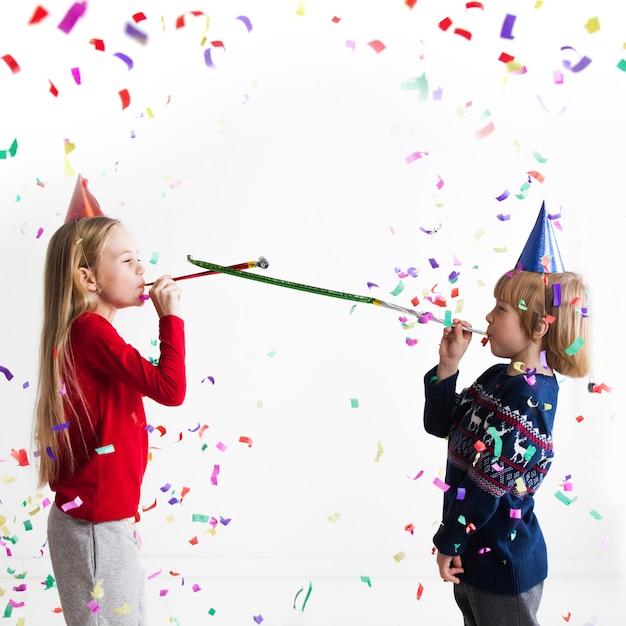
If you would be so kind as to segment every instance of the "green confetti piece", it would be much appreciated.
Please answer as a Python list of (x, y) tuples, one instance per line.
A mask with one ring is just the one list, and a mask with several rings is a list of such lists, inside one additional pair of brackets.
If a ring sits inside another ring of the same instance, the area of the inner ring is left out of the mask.
[(454, 545), (453, 543), (455, 552), (458, 552), (459, 547), (460, 549), (461, 544), (459, 543), (460, 544), (455, 543)]
[(568, 506), (573, 503), (577, 500), (577, 496), (571, 499), (568, 496), (558, 491), (553, 495), (559, 500)]
[(156, 265), (158, 262), (159, 257), (159, 253), (157, 252), (152, 252), (151, 258), (150, 261), (151, 264)]
[(488, 432), (493, 439), (493, 455), (496, 460), (500, 458), (502, 450), (502, 441), (500, 436), (498, 432), (495, 427), (489, 427)]
[(467, 524), (466, 519), (464, 515), (459, 515), (457, 519), (457, 520), (461, 525), (466, 526)]
[(30, 531), (33, 529), (32, 522), (29, 520), (25, 520), (23, 523), (24, 527), (26, 531)]
[(400, 280), (395, 288), (391, 291), (391, 295), (396, 296), (400, 294), (405, 288), (405, 283), (401, 280)]
[(193, 515), (192, 513), (192, 521), (195, 522), (199, 522), (206, 523), (209, 521), (210, 517), (207, 515), (194, 513)]
[[(305, 608), (311, 594), (313, 586), (311, 581), (309, 581), (309, 586), (302, 604), (300, 611), (303, 612)], [(294, 598), (293, 607), (295, 609), (297, 608), (296, 605), (297, 600), (300, 594), (304, 592), (304, 587), (302, 587), (296, 594)]]
[(599, 512), (596, 511), (598, 510), (592, 509), (590, 512), (590, 514), (594, 519), (601, 520), (602, 518), (602, 517)]
[(115, 449), (112, 443), (104, 446), (95, 449), (96, 453), (100, 455), (109, 454), (115, 452)]
[(208, 610), (208, 614), (212, 616), (215, 615), (216, 611), (214, 608), (211, 608)]
[(544, 157), (542, 157), (538, 151), (534, 150), (532, 153), (533, 156), (538, 162), (542, 163), (546, 163), (548, 159)]
[(584, 344), (584, 339), (578, 336), (574, 341), (569, 347), (565, 349), (565, 353), (570, 356), (575, 354), (581, 349)]
[(359, 400), (355, 398), (350, 398), (351, 408), (359, 408)]
[(451, 310), (447, 310), (445, 311), (444, 320), (444, 326), (447, 327), (451, 327), (452, 325), (452, 312)]
[(621, 59), (617, 64), (617, 68), (621, 70), (622, 71), (626, 72), (626, 61), (625, 59)]
[(526, 460), (530, 460), (536, 451), (535, 447), (531, 445), (530, 444), (523, 455)]
[(368, 587), (372, 587), (372, 585), (371, 580), (369, 576), (360, 576), (360, 580), (368, 585)]
[(277, 354), (276, 351), (272, 350), (266, 355), (270, 358), (272, 358)]

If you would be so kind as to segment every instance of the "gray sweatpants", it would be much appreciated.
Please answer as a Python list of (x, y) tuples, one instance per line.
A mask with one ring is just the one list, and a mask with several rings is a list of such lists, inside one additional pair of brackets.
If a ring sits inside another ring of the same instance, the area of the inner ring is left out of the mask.
[(454, 585), (454, 594), (456, 602), (463, 614), (464, 620), (464, 626), (509, 626), (539, 626), (536, 615), (540, 604), (543, 588), (543, 581), (524, 593), (516, 595), (493, 594), (472, 587), (463, 583)]
[(68, 626), (145, 626), (145, 574), (139, 558), (138, 546), (130, 524), (125, 520), (96, 523), (76, 519), (64, 513), (56, 505), (52, 505), (49, 513), (48, 524), (48, 536), (51, 561), (65, 620)]

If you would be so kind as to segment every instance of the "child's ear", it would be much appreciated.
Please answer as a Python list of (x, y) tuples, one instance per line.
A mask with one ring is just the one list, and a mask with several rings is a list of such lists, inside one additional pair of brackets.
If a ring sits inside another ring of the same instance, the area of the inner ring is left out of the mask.
[(79, 267), (77, 271), (77, 275), (79, 284), (89, 291), (93, 292), (97, 292), (99, 288), (91, 270), (83, 267)]
[(540, 318), (535, 326), (535, 331), (534, 335), (536, 340), (543, 338), (549, 330), (550, 325), (545, 318)]

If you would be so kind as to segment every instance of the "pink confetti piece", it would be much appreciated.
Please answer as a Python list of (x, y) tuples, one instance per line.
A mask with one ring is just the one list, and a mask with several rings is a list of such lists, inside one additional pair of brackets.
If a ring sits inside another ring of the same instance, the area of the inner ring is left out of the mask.
[(81, 85), (81, 80), (80, 69), (77, 67), (71, 69), (71, 72), (74, 80), (77, 85)]
[(216, 448), (221, 451), (223, 452), (226, 451), (227, 447), (224, 443), (220, 441), (216, 444)]
[(429, 155), (429, 153), (424, 151), (417, 151), (412, 153), (406, 157), (405, 158), (406, 163), (409, 164), (419, 159)]
[(220, 472), (220, 465), (218, 464), (214, 464), (213, 470), (210, 478), (211, 484), (217, 486), (218, 484), (218, 476)]
[(61, 508), (64, 512), (80, 507), (83, 503), (82, 499), (78, 496), (73, 500), (68, 502), (62, 505)]
[(445, 492), (446, 491), (451, 487), (443, 481), (437, 477), (435, 477), (434, 481), (433, 479), (433, 484)]
[(412, 477), (409, 475), (407, 475), (407, 479), (408, 478), (411, 480), (416, 480), (420, 478), (424, 473), (424, 472), (425, 471), (421, 470), (413, 477)]
[(387, 47), (379, 40), (373, 40), (369, 42), (368, 41), (368, 45), (378, 54), (380, 53)]
[(75, 26), (77, 22), (85, 13), (87, 9), (87, 1), (83, 2), (77, 2), (72, 5), (64, 17), (58, 25), (58, 29), (68, 35)]
[(513, 519), (521, 519), (522, 515), (522, 513), (520, 509), (515, 509), (511, 508), (510, 511), (510, 518)]
[(408, 346), (411, 347), (415, 346), (418, 342), (420, 340), (414, 338), (406, 337), (405, 341)]

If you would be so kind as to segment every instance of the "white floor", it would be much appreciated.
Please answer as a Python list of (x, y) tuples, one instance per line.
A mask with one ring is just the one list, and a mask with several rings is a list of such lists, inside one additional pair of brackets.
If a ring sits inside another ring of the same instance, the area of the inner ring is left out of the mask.
[[(453, 600), (451, 585), (432, 578), (417, 580), (410, 577), (371, 579), (371, 587), (359, 577), (298, 579), (290, 578), (240, 578), (232, 576), (189, 580), (163, 572), (148, 581), (149, 609), (149, 625), (210, 626), (339, 626), (418, 626), (422, 625), (461, 626), (461, 621)], [(622, 626), (626, 623), (621, 601), (626, 590), (623, 579), (605, 579), (557, 578), (546, 581), (540, 617), (542, 626)], [(12, 579), (4, 570), (0, 578), (0, 613), (3, 626), (63, 626), (63, 614), (54, 611), (60, 606), (56, 589), (44, 589), (43, 578)], [(302, 603), (309, 589), (309, 582), (312, 588), (303, 612)], [(420, 583), (423, 588), (419, 601), (416, 597)], [(14, 588), (26, 584), (26, 590), (17, 592)], [(16, 604), (25, 603), (10, 610), (11, 600)], [(118, 623), (122, 625), (128, 622), (121, 616)]]

